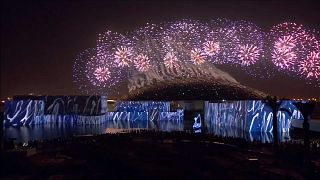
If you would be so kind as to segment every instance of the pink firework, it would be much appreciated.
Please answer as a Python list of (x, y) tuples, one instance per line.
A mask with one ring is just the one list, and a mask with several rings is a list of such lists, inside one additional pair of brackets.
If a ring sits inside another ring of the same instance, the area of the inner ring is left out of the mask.
[(292, 36), (285, 36), (278, 38), (278, 39), (275, 43), (274, 48), (272, 54), (272, 60), (276, 66), (280, 67), (282, 69), (287, 69), (292, 70), (289, 68), (293, 68), (297, 58), (297, 54), (293, 50), (296, 45), (297, 39)]
[(94, 72), (94, 75), (96, 79), (100, 82), (105, 82), (110, 78), (110, 74), (111, 74), (108, 68), (106, 67), (100, 67), (100, 66), (96, 68)]
[(191, 60), (195, 65), (199, 65), (203, 63), (204, 63), (205, 59), (205, 55), (204, 54), (201, 50), (202, 49), (197, 48), (193, 48), (195, 49), (191, 50)]
[(272, 56), (273, 62), (276, 66), (281, 68), (282, 69), (291, 69), (294, 65), (297, 58), (297, 56), (295, 52), (291, 51), (283, 52), (275, 50), (272, 52)]
[(256, 46), (247, 44), (245, 45), (239, 45), (239, 52), (238, 57), (240, 61), (240, 64), (244, 66), (247, 66), (255, 64), (255, 62), (259, 59), (260, 55), (260, 52), (263, 51)]
[(213, 56), (219, 53), (220, 49), (220, 45), (219, 42), (209, 41), (208, 41), (204, 43), (203, 46), (204, 52), (209, 56)]
[(292, 36), (283, 36), (283, 38), (280, 37), (278, 40), (278, 41), (275, 42), (275, 46), (274, 46), (277, 51), (281, 52), (285, 52), (290, 51), (296, 46), (296, 42), (297, 40)]
[(130, 59), (132, 55), (132, 50), (129, 48), (122, 46), (119, 48), (117, 48), (114, 56), (115, 58), (115, 63), (116, 63), (118, 67), (125, 67), (125, 66), (129, 67), (130, 65), (131, 59)]
[(320, 78), (320, 52), (317, 52), (313, 51), (307, 56), (306, 60), (301, 61), (300, 64), (299, 71), (300, 69), (301, 74), (305, 75), (308, 78), (313, 78), (317, 79)]
[(179, 67), (178, 63), (178, 59), (173, 52), (168, 52), (165, 56), (163, 60), (164, 60), (164, 65), (168, 68), (177, 68)]
[(134, 60), (134, 64), (138, 71), (143, 72), (145, 72), (150, 68), (151, 64), (150, 66), (150, 61), (148, 57), (149, 56), (147, 56), (143, 54), (139, 54)]

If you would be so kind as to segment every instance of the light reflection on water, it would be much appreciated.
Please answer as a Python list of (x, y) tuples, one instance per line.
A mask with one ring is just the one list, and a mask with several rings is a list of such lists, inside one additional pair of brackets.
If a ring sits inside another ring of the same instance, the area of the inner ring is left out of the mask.
[[(254, 141), (258, 141), (264, 143), (269, 143), (273, 142), (273, 134), (272, 132), (252, 131), (251, 132), (245, 131), (241, 129), (230, 126), (222, 126), (212, 125), (214, 126), (207, 127), (207, 133), (222, 137), (226, 137), (239, 138), (244, 139), (251, 142)], [(280, 142), (284, 142), (287, 141), (291, 139), (290, 134), (290, 132), (278, 132)]]
[(120, 132), (118, 131), (114, 131), (116, 129), (120, 130), (141, 129), (151, 129), (170, 132), (171, 131), (184, 131), (184, 121), (108, 121), (102, 124), (88, 125), (74, 125), (66, 123), (54, 124), (48, 124), (28, 126), (12, 127), (8, 127), (4, 128), (4, 139), (15, 138), (17, 142), (27, 142), (30, 140), (39, 140), (52, 139), (60, 137), (67, 137), (81, 135), (91, 135), (104, 134), (108, 132), (113, 129), (113, 132)]
[[(186, 121), (108, 121), (104, 124), (90, 125), (74, 125), (62, 123), (60, 124), (49, 124), (29, 126), (14, 127), (10, 127), (4, 128), (4, 139), (15, 138), (15, 142), (27, 142), (30, 140), (41, 140), (52, 139), (60, 137), (67, 137), (81, 135), (93, 135), (119, 132), (123, 130), (142, 129), (150, 129), (169, 132), (172, 131), (193, 131), (193, 121), (184, 120)], [(242, 138), (248, 141), (260, 141), (264, 143), (268, 143), (273, 141), (273, 137), (272, 133), (268, 132), (248, 132), (240, 129), (229, 127), (224, 127), (212, 126), (204, 125), (201, 132), (223, 137), (229, 137)], [(280, 134), (279, 141), (285, 141), (290, 139), (289, 133), (284, 134)]]

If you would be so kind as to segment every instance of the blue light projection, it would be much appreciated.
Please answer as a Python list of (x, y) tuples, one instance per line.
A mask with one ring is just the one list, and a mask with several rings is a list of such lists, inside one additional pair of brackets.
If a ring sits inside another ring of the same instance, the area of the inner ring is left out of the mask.
[(100, 124), (105, 123), (108, 121), (119, 121), (123, 120), (130, 121), (172, 121), (174, 120), (179, 121), (183, 120), (184, 114), (183, 108), (173, 112), (170, 111), (170, 102), (137, 101), (121, 101), (117, 102), (115, 107), (116, 111), (110, 112), (107, 111), (107, 100), (105, 96), (46, 96), (48, 97), (24, 98), (19, 98), (6, 102), (4, 110), (4, 126), (36, 125), (34, 124), (51, 124), (55, 123), (62, 124), (74, 124), (78, 125), (95, 124)]
[(156, 109), (160, 111), (161, 112), (169, 112), (170, 110), (170, 102), (168, 101), (117, 101), (116, 104), (115, 111), (128, 112), (148, 112), (154, 109)]
[[(273, 126), (272, 121), (273, 115), (271, 107), (265, 102), (261, 100), (251, 100), (247, 101), (230, 101), (215, 103), (205, 102), (205, 121), (208, 127), (210, 127), (213, 125), (220, 127), (232, 127), (238, 129), (245, 130), (251, 132), (272, 132)], [(301, 112), (291, 103), (293, 101), (285, 100), (281, 102), (279, 110), (277, 114), (278, 122), (278, 131), (283, 132), (289, 132), (291, 125), (291, 119), (303, 119)]]
[(43, 100), (22, 100), (20, 101), (7, 101), (4, 106), (4, 125), (27, 125), (31, 123), (39, 120), (39, 118), (38, 117), (44, 114), (44, 104), (45, 104)]
[(85, 117), (86, 119), (86, 123), (91, 123), (95, 124), (100, 122), (106, 112), (107, 100), (105, 96), (40, 96), (36, 96), (24, 97), (22, 96), (6, 102), (4, 108), (4, 125), (7, 126), (13, 125), (11, 126), (31, 125), (35, 124), (58, 123), (74, 123), (78, 124), (82, 122)]
[(194, 120), (193, 129), (195, 133), (201, 133), (201, 122), (202, 124), (201, 120), (201, 116), (199, 113), (195, 118), (194, 116)]
[(177, 111), (173, 112), (170, 111), (170, 102), (168, 101), (118, 101), (116, 104), (115, 108), (115, 112), (108, 112), (109, 116), (108, 115), (109, 120), (122, 120), (135, 121), (139, 120), (150, 121), (164, 121), (179, 120), (177, 121), (183, 120), (184, 114), (184, 113), (183, 109), (178, 109)]
[(175, 131), (183, 131), (184, 129), (184, 125), (183, 121), (138, 121), (134, 121), (121, 120), (117, 121), (107, 121), (106, 123), (106, 127), (107, 125), (108, 129), (119, 129), (123, 130), (140, 129), (152, 129), (162, 131), (168, 131), (166, 132)]

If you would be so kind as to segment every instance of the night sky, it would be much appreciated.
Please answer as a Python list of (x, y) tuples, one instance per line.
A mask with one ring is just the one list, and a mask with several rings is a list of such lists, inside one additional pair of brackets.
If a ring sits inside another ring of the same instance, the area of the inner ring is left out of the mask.
[[(119, 32), (126, 32), (142, 26), (147, 22), (156, 23), (187, 18), (201, 20), (206, 20), (218, 18), (228, 18), (232, 20), (246, 20), (254, 22), (266, 31), (270, 29), (272, 25), (287, 21), (299, 23), (311, 28), (319, 29), (320, 20), (319, 7), (315, 4), (302, 1), (237, 1), (223, 0), (217, 2), (205, 1), (146, 1), (77, 1), (52, 1), (2, 1), (1, 10), (1, 100), (9, 96), (27, 94), (31, 93), (45, 95), (43, 94), (58, 95), (81, 94), (72, 80), (72, 65), (77, 54), (90, 47), (94, 47), (98, 34), (107, 29)], [(312, 97), (320, 97), (320, 88), (315, 88), (293, 77), (280, 76), (268, 81), (257, 80), (240, 75), (236, 76), (231, 73), (241, 83), (268, 93), (279, 96), (307, 98)]]

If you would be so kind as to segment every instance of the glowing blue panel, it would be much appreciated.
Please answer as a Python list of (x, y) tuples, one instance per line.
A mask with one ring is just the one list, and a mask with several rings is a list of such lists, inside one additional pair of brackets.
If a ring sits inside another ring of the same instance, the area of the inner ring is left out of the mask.
[(170, 102), (168, 101), (118, 101), (116, 104), (115, 111), (129, 112), (136, 111), (134, 112), (139, 112), (143, 111), (147, 112), (154, 109), (158, 109), (161, 112), (169, 112), (170, 110)]
[[(253, 132), (271, 132), (273, 128), (272, 120), (273, 118), (273, 113), (271, 108), (266, 102), (259, 100), (250, 100), (248, 101), (232, 101), (217, 103), (209, 103), (207, 100), (205, 103), (205, 120), (208, 125), (213, 124), (219, 126), (225, 127), (225, 126), (237, 128), (248, 131)], [(278, 131), (284, 132), (288, 132), (291, 126), (291, 119), (303, 119), (301, 112), (292, 104), (292, 101), (282, 101), (279, 110), (277, 114), (278, 120)]]

